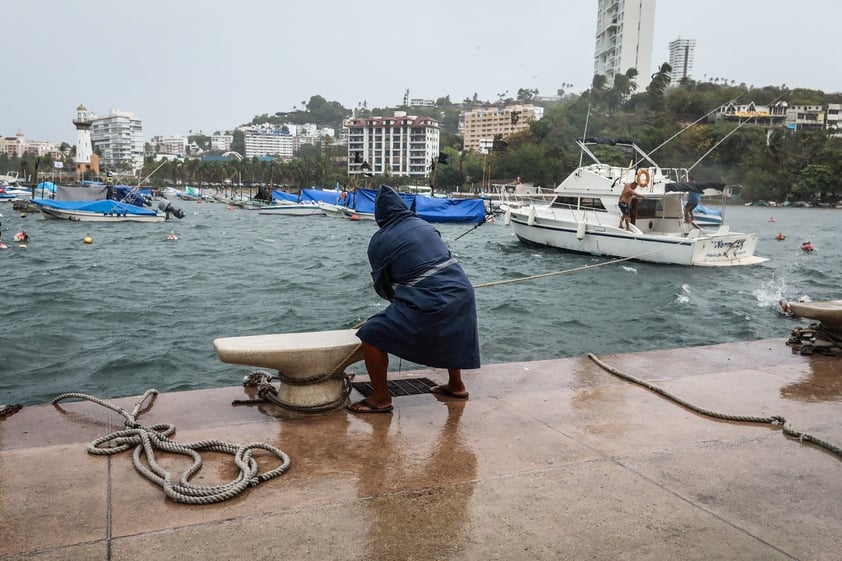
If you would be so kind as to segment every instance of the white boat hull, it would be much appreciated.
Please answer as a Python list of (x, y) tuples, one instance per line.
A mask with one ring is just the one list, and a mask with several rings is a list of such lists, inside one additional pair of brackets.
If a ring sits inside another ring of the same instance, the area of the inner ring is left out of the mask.
[[(754, 234), (734, 233), (702, 233), (698, 230), (691, 230), (686, 237), (680, 234), (662, 235), (638, 231), (630, 232), (618, 227), (602, 224), (560, 219), (554, 216), (565, 212), (537, 207), (533, 216), (529, 216), (531, 207), (511, 211), (510, 223), (519, 239), (527, 243), (552, 247), (568, 251), (596, 255), (602, 255), (654, 263), (719, 267), (758, 264), (768, 259), (753, 256), (758, 237)], [(605, 216), (607, 220), (613, 221), (614, 217)]]
[(129, 214), (105, 214), (92, 212), (63, 210), (45, 206), (38, 206), (45, 219), (54, 219), (85, 222), (162, 222), (166, 220), (166, 215), (159, 213), (154, 215), (148, 214), (137, 215)]
[(272, 205), (258, 209), (258, 213), (268, 215), (295, 216), (301, 216), (324, 215), (324, 211), (317, 205), (313, 204), (283, 204), (279, 205)]

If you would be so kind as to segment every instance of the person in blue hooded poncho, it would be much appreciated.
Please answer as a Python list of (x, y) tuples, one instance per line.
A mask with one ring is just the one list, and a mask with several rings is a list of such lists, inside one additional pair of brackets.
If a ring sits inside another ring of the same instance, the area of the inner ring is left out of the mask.
[(430, 392), (457, 398), (468, 398), (460, 370), (480, 368), (477, 317), (473, 287), (462, 268), (456, 261), (434, 227), (414, 214), (395, 190), (387, 185), (382, 185), (375, 200), (375, 219), (379, 227), (370, 240), (368, 254), (375, 292), (391, 303), (386, 309), (368, 319), (358, 332), (373, 393), (365, 399), (349, 406), (350, 410), (357, 413), (384, 412), (393, 410), (387, 384), (388, 355), (392, 354), (415, 363), (448, 370), (448, 384), (432, 387)]

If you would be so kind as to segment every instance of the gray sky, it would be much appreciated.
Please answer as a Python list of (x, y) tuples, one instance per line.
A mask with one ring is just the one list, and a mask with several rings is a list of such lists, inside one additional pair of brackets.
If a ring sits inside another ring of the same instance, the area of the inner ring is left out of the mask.
[[(143, 122), (145, 137), (229, 130), (259, 114), (288, 111), (317, 94), (351, 108), (365, 100), (369, 107), (396, 106), (408, 88), (412, 97), (433, 99), (447, 95), (455, 102), (474, 95), (490, 100), (507, 91), (514, 98), (519, 88), (538, 89), (541, 95), (552, 95), (566, 82), (578, 93), (588, 88), (592, 77), (596, 12), (596, 0), (428, 0), (424, 2), (385, 1), (285, 0), (53, 0), (43, 1), (5, 0), (0, 10), (3, 20), (4, 78), (0, 93), (0, 135), (11, 136), (21, 129), (29, 140), (76, 142), (72, 121), (78, 103), (101, 115), (114, 108), (135, 113)], [(668, 42), (679, 37), (696, 39), (694, 78), (719, 77), (756, 86), (772, 85), (842, 91), (842, 44), (838, 33), (842, 4), (839, 0), (657, 0), (653, 68), (668, 60)]]

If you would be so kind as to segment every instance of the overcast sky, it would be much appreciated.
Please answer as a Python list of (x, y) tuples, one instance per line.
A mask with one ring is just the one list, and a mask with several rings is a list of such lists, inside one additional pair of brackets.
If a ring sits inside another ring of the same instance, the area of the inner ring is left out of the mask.
[[(288, 111), (317, 94), (351, 108), (364, 101), (371, 107), (398, 106), (409, 88), (411, 97), (433, 99), (449, 95), (454, 102), (477, 94), (480, 99), (494, 100), (505, 91), (514, 98), (519, 88), (538, 89), (541, 95), (552, 95), (566, 82), (578, 93), (588, 88), (592, 77), (597, 0), (429, 0), (422, 2), (363, 0), (344, 2), (333, 0), (73, 0), (5, 0), (0, 10), (3, 22), (3, 82), (0, 86), (0, 135), (12, 136), (21, 129), (28, 139), (75, 143), (75, 130), (71, 122), (80, 103), (99, 115), (115, 109), (134, 112), (143, 122), (144, 137), (230, 130), (260, 114)], [(679, 36), (697, 40), (693, 78), (718, 77), (757, 86), (772, 85), (842, 91), (842, 41), (839, 36), (842, 8), (841, 0), (657, 0), (652, 68), (668, 60), (668, 43)]]

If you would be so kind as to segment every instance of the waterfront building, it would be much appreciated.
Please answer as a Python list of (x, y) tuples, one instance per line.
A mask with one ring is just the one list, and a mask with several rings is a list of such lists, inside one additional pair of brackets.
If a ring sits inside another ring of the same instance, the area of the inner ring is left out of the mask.
[(529, 127), (529, 122), (543, 118), (543, 107), (526, 104), (511, 104), (513, 105), (469, 108), (464, 110), (460, 113), (459, 130), (463, 137), (463, 149), (486, 154), (497, 134), (504, 138)]
[(671, 77), (671, 84), (676, 85), (680, 83), (683, 78), (690, 78), (692, 74), (695, 46), (696, 41), (693, 39), (683, 39), (679, 37), (669, 43), (669, 63), (672, 68)]
[(150, 139), (150, 143), (155, 149), (155, 153), (161, 153), (182, 156), (188, 155), (188, 138), (182, 135), (173, 135), (171, 136), (154, 136)]
[(403, 111), (395, 111), (393, 117), (351, 118), (344, 123), (348, 131), (348, 175), (366, 174), (422, 178), (427, 177), (431, 163), (439, 154), (440, 131), (438, 121), (429, 117), (408, 115)]
[(50, 156), (56, 161), (61, 160), (64, 156), (59, 146), (53, 142), (43, 141), (34, 141), (26, 139), (23, 131), (18, 130), (15, 136), (11, 137), (0, 137), (0, 154), (3, 154), (10, 158), (21, 158), (27, 155), (32, 155), (37, 157)]
[(211, 151), (217, 151), (226, 152), (230, 150), (231, 145), (233, 141), (233, 135), (225, 133), (214, 133), (211, 137)]
[(128, 171), (135, 173), (143, 166), (145, 151), (142, 128), (142, 121), (136, 117), (134, 113), (112, 109), (108, 115), (102, 116), (90, 115), (90, 132), (93, 149), (101, 154), (101, 166), (108, 171)]
[(751, 124), (759, 125), (769, 128), (778, 128), (784, 126), (787, 114), (788, 106), (787, 102), (783, 101), (779, 101), (769, 105), (759, 105), (752, 101), (744, 104), (728, 103), (719, 107), (714, 116), (715, 120), (733, 121), (737, 122), (752, 119)]
[(598, 8), (594, 65), (594, 74), (606, 75), (608, 87), (612, 86), (615, 74), (623, 74), (630, 68), (636, 68), (639, 74), (635, 80), (639, 90), (644, 90), (651, 80), (651, 65), (654, 28), (655, 0), (598, 0)]

